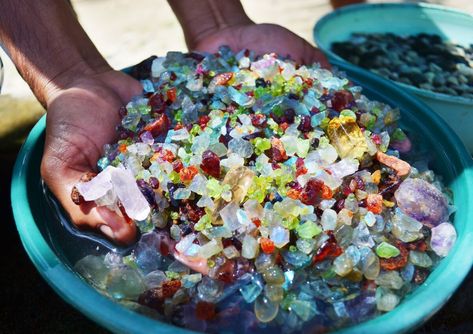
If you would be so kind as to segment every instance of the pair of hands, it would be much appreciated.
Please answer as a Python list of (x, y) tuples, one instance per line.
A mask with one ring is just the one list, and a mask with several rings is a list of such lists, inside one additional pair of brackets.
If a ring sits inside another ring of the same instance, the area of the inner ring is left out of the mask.
[[(134, 96), (142, 93), (142, 87), (138, 81), (120, 72), (112, 70), (100, 72), (71, 80), (68, 86), (51, 93), (47, 101), (47, 124), (45, 148), (41, 169), (41, 173), (46, 183), (68, 213), (73, 222), (80, 228), (98, 229), (108, 238), (120, 244), (130, 244), (136, 239), (136, 228), (134, 224), (127, 224), (123, 218), (103, 207), (97, 207), (92, 203), (86, 203), (78, 206), (73, 203), (70, 196), (73, 187), (84, 173), (96, 170), (96, 163), (103, 151), (103, 146), (116, 140), (115, 126), (120, 122), (118, 110)], [(319, 62), (326, 67), (330, 66), (321, 52), (293, 33), (281, 26), (266, 24), (245, 23), (228, 27), (207, 33), (201, 38), (196, 39), (192, 44), (196, 51), (216, 52), (220, 45), (228, 45), (235, 51), (247, 48), (259, 54), (274, 52), (284, 56), (288, 54), (299, 63), (309, 64)]]

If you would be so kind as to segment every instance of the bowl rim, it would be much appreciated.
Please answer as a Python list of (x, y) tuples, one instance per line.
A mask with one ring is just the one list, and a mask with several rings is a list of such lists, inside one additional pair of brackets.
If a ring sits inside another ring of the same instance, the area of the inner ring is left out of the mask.
[[(60, 260), (43, 236), (34, 220), (28, 197), (28, 173), (33, 154), (44, 134), (47, 118), (43, 116), (33, 129), (21, 149), (14, 167), (11, 188), (12, 207), (17, 228), (24, 247), (33, 263), (45, 280), (64, 300), (97, 323), (115, 332), (122, 333), (148, 333), (156, 329), (165, 334), (186, 333), (196, 333), (192, 331), (150, 318), (132, 311), (102, 295)], [(429, 295), (429, 303), (417, 303), (413, 309), (402, 307), (407, 301), (399, 305), (394, 311), (350, 327), (340, 329), (337, 334), (372, 333), (383, 328), (383, 333), (396, 333), (405, 331), (419, 325), (437, 311), (459, 286), (470, 270), (473, 263), (473, 253), (467, 240), (473, 239), (473, 227), (456, 243), (450, 257), (454, 252), (463, 255), (446, 267), (446, 261), (442, 261), (444, 269), (436, 279), (428, 280), (424, 284), (423, 294), (416, 297), (417, 302), (432, 288), (436, 289), (435, 295)], [(452, 146), (456, 165), (460, 166), (465, 171), (458, 176), (462, 184), (473, 184), (473, 161), (456, 134), (451, 131), (444, 121), (421, 102), (391, 83), (374, 74), (351, 66), (350, 71), (361, 76), (373, 85), (382, 89), (388, 87), (401, 99), (408, 99), (409, 105), (417, 108), (420, 114), (427, 117), (426, 122), (447, 139), (447, 143)], [(465, 189), (463, 194), (467, 201), (473, 202), (473, 191)], [(473, 211), (467, 217), (473, 222)], [(94, 310), (90, 304), (91, 299), (94, 303)]]
[[(435, 11), (447, 12), (463, 16), (472, 20), (473, 23), (473, 15), (469, 13), (453, 8), (435, 4), (421, 3), (374, 3), (372, 4), (354, 4), (343, 7), (333, 11), (325, 15), (316, 22), (313, 29), (313, 36), (315, 44), (331, 59), (335, 59), (341, 62), (353, 65), (361, 68), (360, 66), (353, 64), (331, 51), (330, 46), (323, 43), (319, 32), (321, 27), (322, 27), (334, 18), (355, 12), (366, 11), (374, 8), (378, 9), (381, 8), (388, 11), (393, 8), (427, 9)], [(470, 98), (445, 94), (419, 88), (415, 86), (392, 80), (372, 72), (386, 80), (388, 80), (403, 88), (423, 97), (442, 101), (448, 103), (455, 102), (453, 103), (469, 106), (473, 105), (473, 98)], [(371, 72), (371, 70), (365, 69), (364, 70)]]

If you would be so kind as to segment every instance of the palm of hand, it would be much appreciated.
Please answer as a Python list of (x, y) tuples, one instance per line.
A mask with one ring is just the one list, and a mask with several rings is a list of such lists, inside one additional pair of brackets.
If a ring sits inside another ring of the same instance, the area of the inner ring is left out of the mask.
[(97, 77), (84, 79), (59, 93), (48, 106), (46, 139), (42, 165), (42, 175), (45, 181), (66, 210), (75, 224), (80, 227), (100, 228), (103, 233), (121, 243), (128, 243), (133, 241), (136, 233), (134, 224), (126, 224), (123, 218), (105, 208), (98, 208), (89, 203), (78, 206), (72, 202), (70, 196), (72, 188), (84, 173), (95, 170), (96, 162), (101, 155), (104, 144), (113, 142), (116, 138), (115, 128), (120, 119), (118, 112), (119, 108), (133, 96), (141, 92), (140, 83), (118, 72), (108, 72)]
[(221, 45), (229, 45), (235, 52), (244, 49), (254, 50), (258, 55), (274, 52), (282, 56), (289, 56), (296, 61), (302, 64), (311, 64), (318, 61), (324, 67), (329, 68), (330, 66), (321, 51), (315, 48), (306, 41), (290, 31), (280, 26), (272, 24), (256, 24), (253, 23), (228, 27), (206, 35), (195, 43), (194, 48), (198, 51), (216, 52)]

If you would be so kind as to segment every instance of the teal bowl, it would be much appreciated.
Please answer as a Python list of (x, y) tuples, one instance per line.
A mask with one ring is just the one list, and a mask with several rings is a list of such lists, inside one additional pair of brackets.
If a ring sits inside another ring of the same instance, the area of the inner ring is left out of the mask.
[[(463, 12), (436, 5), (422, 4), (387, 3), (383, 4), (369, 4), (348, 6), (330, 13), (319, 20), (315, 26), (313, 32), (315, 43), (328, 57), (330, 61), (338, 59), (340, 68), (345, 69), (348, 62), (331, 51), (331, 43), (349, 40), (351, 33), (355, 32), (376, 33), (394, 33), (400, 35), (423, 33), (437, 34), (446, 40), (450, 40), (462, 45), (468, 46), (473, 43), (473, 16)], [(401, 83), (396, 82), (401, 88), (408, 91), (420, 99), (443, 118), (456, 132), (471, 153), (473, 153), (473, 132), (471, 128), (473, 121), (473, 99), (437, 93)]]
[[(420, 325), (440, 309), (459, 286), (472, 267), (473, 259), (473, 211), (471, 205), (473, 201), (473, 161), (457, 136), (440, 117), (433, 113), (423, 104), (391, 83), (365, 71), (361, 71), (353, 66), (345, 65), (348, 76), (363, 87), (366, 96), (400, 108), (402, 113), (402, 126), (409, 131), (414, 142), (428, 148), (427, 152), (433, 169), (443, 176), (445, 183), (453, 192), (457, 211), (453, 220), (458, 233), (458, 239), (450, 254), (443, 260), (422, 285), (411, 294), (394, 310), (372, 320), (340, 330), (339, 333), (398, 333), (407, 332)], [(45, 118), (43, 117), (35, 126), (21, 150), (14, 168), (11, 193), (14, 217), (23, 244), (30, 258), (42, 276), (63, 299), (88, 317), (104, 327), (116, 333), (160, 333), (164, 334), (191, 333), (190, 331), (150, 318), (132, 311), (100, 294), (74, 271), (73, 264), (80, 258), (88, 254), (97, 254), (104, 250), (103, 245), (95, 241), (78, 237), (68, 232), (65, 224), (54, 215), (44, 191), (39, 173), (45, 133)], [(335, 61), (335, 65), (342, 65)]]

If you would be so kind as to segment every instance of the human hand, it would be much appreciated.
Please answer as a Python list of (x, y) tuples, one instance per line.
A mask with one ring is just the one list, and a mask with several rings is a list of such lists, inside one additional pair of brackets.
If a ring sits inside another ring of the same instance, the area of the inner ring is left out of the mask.
[(74, 224), (80, 228), (85, 228), (98, 230), (112, 240), (119, 244), (129, 244), (136, 240), (136, 227), (134, 223), (127, 223), (123, 217), (105, 207), (98, 207), (92, 202), (86, 202), (78, 206), (71, 200), (71, 192), (73, 187), (86, 172), (96, 171), (96, 162), (103, 153), (103, 146), (116, 140), (116, 125), (120, 122), (119, 108), (128, 102), (132, 97), (141, 93), (142, 89), (139, 82), (123, 73), (111, 70), (98, 74), (88, 75), (71, 81), (66, 87), (48, 92), (46, 101), (47, 113), (47, 122), (45, 146), (41, 168), (41, 174), (47, 185), (67, 212)]
[(190, 46), (197, 51), (216, 52), (221, 45), (227, 45), (235, 51), (246, 49), (253, 50), (259, 55), (274, 52), (284, 57), (288, 55), (298, 63), (311, 65), (315, 62), (320, 63), (322, 67), (330, 68), (328, 61), (321, 51), (311, 45), (305, 40), (289, 30), (281, 26), (273, 24), (256, 24), (250, 21), (245, 21), (244, 23), (229, 26), (212, 31), (206, 31), (200, 36), (196, 36), (195, 40), (191, 41)]

